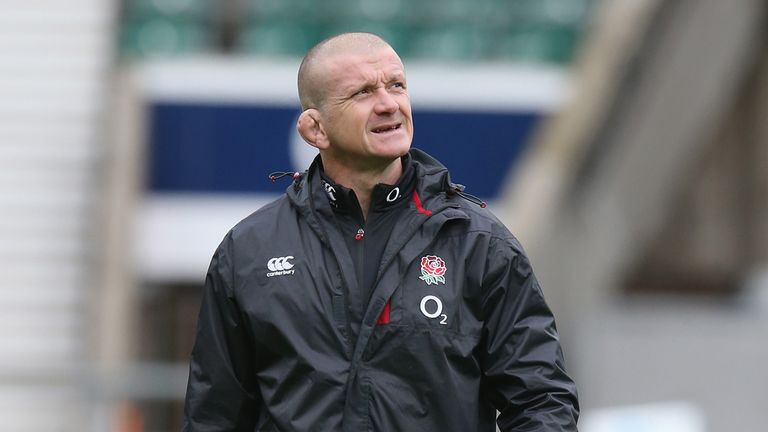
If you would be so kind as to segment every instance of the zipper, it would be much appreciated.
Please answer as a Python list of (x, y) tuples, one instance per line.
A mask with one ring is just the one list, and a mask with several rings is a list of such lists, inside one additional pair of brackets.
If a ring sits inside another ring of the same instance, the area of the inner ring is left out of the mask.
[(365, 231), (363, 227), (360, 227), (355, 234), (357, 253), (357, 262), (355, 263), (357, 278), (358, 288), (361, 294), (360, 299), (362, 304), (360, 305), (361, 311), (365, 312), (367, 287), (363, 287), (364, 279), (364, 267), (365, 253), (364, 248), (365, 246), (364, 241)]

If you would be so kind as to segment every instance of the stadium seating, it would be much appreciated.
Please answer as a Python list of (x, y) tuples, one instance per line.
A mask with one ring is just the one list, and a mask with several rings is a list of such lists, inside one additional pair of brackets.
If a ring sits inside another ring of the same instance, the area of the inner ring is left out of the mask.
[[(381, 35), (391, 43), (403, 57), (437, 60), (496, 60), (568, 64), (587, 23), (593, 0), (422, 0), (411, 2), (396, 0), (385, 2), (377, 0), (253, 0), (210, 2), (202, 0), (126, 0), (121, 22), (120, 53), (126, 57), (171, 56), (229, 52), (243, 56), (299, 56), (320, 39), (343, 31), (370, 31)], [(221, 42), (224, 33), (234, 35), (231, 47)]]

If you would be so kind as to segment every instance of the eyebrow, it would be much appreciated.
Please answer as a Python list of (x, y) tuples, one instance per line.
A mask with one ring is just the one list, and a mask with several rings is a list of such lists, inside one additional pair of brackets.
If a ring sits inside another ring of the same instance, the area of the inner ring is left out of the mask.
[[(343, 87), (344, 94), (352, 94), (356, 93), (361, 90), (375, 88), (379, 81), (367, 80), (362, 80), (353, 84)], [(406, 79), (405, 75), (403, 71), (398, 70), (391, 73), (387, 77), (385, 84), (389, 84), (393, 82), (402, 81), (404, 82)]]
[[(400, 81), (405, 81), (405, 74), (401, 72), (396, 72), (386, 77), (385, 84), (389, 84), (393, 82)], [(376, 87), (378, 85), (378, 81), (366, 80), (354, 86), (351, 86), (351, 88), (359, 90), (361, 89), (370, 88)]]
[(357, 83), (344, 87), (344, 94), (351, 95), (357, 93), (358, 91), (375, 87), (376, 85), (369, 81), (365, 81)]
[(401, 71), (397, 71), (397, 72), (392, 73), (391, 77), (389, 78), (387, 82), (398, 81), (404, 81), (406, 78), (405, 74)]

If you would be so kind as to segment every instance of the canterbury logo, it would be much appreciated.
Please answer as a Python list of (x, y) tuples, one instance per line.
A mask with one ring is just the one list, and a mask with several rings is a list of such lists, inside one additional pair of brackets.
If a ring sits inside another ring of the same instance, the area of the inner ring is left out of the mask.
[(267, 264), (268, 269), (272, 271), (277, 271), (288, 270), (293, 268), (293, 264), (289, 261), (295, 258), (292, 256), (286, 256), (284, 257), (279, 257), (270, 259)]
[(292, 256), (286, 256), (282, 257), (278, 257), (272, 258), (267, 262), (267, 268), (271, 271), (267, 275), (267, 277), (289, 275), (293, 275), (295, 271), (293, 269), (294, 265), (289, 261), (295, 258)]

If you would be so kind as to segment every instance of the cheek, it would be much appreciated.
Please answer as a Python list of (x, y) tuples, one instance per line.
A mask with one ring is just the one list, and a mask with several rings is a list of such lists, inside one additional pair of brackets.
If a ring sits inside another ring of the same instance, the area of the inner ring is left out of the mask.
[(404, 93), (396, 96), (397, 100), (401, 107), (401, 109), (405, 110), (410, 111), (411, 107), (411, 99), (409, 95), (410, 94)]
[(342, 110), (340, 111), (334, 119), (334, 124), (337, 134), (343, 135), (354, 134), (360, 129), (365, 129), (369, 118), (369, 111), (359, 104), (347, 106)]
[(398, 102), (402, 114), (409, 118), (411, 117), (411, 109), (410, 100), (407, 96), (403, 96)]

